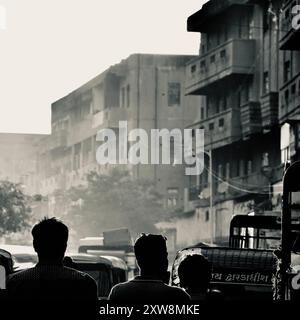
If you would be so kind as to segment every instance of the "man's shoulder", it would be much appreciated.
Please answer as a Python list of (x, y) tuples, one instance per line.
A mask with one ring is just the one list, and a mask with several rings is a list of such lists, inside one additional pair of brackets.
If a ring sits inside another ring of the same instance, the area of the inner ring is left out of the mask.
[(11, 282), (22, 280), (30, 280), (44, 278), (45, 280), (50, 279), (73, 280), (88, 282), (92, 283), (95, 282), (92, 277), (85, 273), (71, 268), (65, 267), (41, 266), (37, 266), (21, 271), (12, 274), (8, 277), (8, 281)]
[[(112, 289), (110, 295), (110, 300), (127, 299), (125, 298), (132, 295), (136, 297), (137, 292), (144, 293), (147, 291), (153, 295), (153, 300), (157, 299), (161, 300), (163, 296), (171, 301), (178, 302), (186, 302), (190, 301), (190, 296), (182, 289), (177, 287), (173, 287), (166, 284), (161, 281), (147, 280), (134, 279), (134, 280), (129, 281), (115, 285)], [(149, 286), (145, 286), (145, 281)]]
[(9, 275), (8, 276), (7, 281), (11, 281), (20, 280), (30, 279), (35, 273), (36, 272), (36, 268), (34, 267), (24, 270), (20, 271), (18, 271)]

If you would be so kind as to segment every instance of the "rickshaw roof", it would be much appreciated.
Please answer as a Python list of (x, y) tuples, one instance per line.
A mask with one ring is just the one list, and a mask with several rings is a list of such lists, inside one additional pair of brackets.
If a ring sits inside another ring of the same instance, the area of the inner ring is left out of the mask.
[(111, 262), (113, 267), (116, 268), (127, 270), (127, 265), (125, 261), (118, 257), (110, 256), (106, 256), (106, 255), (104, 256), (100, 256), (103, 258), (107, 259)]
[(67, 254), (67, 256), (71, 257), (74, 261), (76, 263), (87, 263), (92, 264), (90, 263), (97, 264), (102, 264), (106, 265), (113, 266), (112, 262), (108, 259), (105, 257), (92, 255), (86, 254), (80, 254), (76, 253), (74, 254)]
[(274, 255), (272, 250), (250, 249), (241, 249), (222, 247), (207, 247), (201, 246), (197, 247), (189, 247), (182, 250), (177, 253), (177, 259), (182, 260), (185, 256), (195, 254), (201, 254), (207, 258), (212, 264), (214, 269), (215, 268), (241, 269), (252, 270), (262, 269), (266, 270), (274, 270), (276, 262), (276, 259)]

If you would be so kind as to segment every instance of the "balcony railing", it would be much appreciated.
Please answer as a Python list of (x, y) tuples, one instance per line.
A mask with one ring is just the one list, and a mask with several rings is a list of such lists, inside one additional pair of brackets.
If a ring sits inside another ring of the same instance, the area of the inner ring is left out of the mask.
[(255, 173), (240, 177), (237, 177), (230, 179), (230, 183), (229, 192), (231, 196), (236, 197), (244, 196), (253, 192), (257, 194), (261, 193), (263, 195), (267, 195), (269, 191), (269, 186), (270, 182), (269, 182), (268, 178), (261, 173), (259, 172), (255, 172)]
[(239, 76), (252, 74), (254, 70), (255, 56), (255, 40), (235, 39), (234, 40), (230, 40), (205, 54), (200, 56), (196, 59), (189, 62), (187, 66), (186, 94), (207, 94), (209, 88), (217, 83), (234, 75)]
[(130, 111), (126, 108), (114, 107), (112, 108), (106, 109), (97, 113), (93, 116), (93, 121), (92, 125), (94, 129), (107, 128), (114, 128), (118, 127), (119, 123), (119, 121), (124, 121), (129, 119), (129, 115)]
[(261, 107), (262, 125), (264, 129), (269, 129), (274, 126), (278, 124), (278, 112), (279, 114), (278, 105), (278, 92), (271, 92), (267, 94), (266, 94), (261, 97)]
[(300, 107), (300, 75), (297, 76), (283, 86), (280, 90), (280, 99), (279, 104), (280, 102), (279, 113), (279, 119), (281, 123), (282, 123), (289, 119), (293, 117), (293, 115), (297, 113)]
[(251, 101), (241, 106), (241, 114), (242, 132), (243, 138), (248, 138), (250, 135), (261, 132), (262, 127), (260, 103)]
[(297, 15), (292, 13), (292, 10), (295, 6), (300, 5), (300, 0), (289, 0), (291, 1), (286, 1), (286, 3), (282, 9), (281, 11), (280, 20), (280, 48), (283, 50), (300, 50), (300, 43), (299, 41), (300, 31), (299, 27), (298, 29), (293, 26), (293, 20), (295, 17)]
[(236, 109), (230, 109), (214, 115), (201, 121), (194, 125), (194, 127), (204, 129), (205, 145), (213, 149), (225, 146), (225, 145), (233, 143), (241, 138), (240, 112), (240, 111)]

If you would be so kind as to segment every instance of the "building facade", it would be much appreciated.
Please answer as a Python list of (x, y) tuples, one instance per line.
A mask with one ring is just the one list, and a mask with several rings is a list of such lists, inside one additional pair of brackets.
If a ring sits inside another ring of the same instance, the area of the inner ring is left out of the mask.
[(23, 190), (26, 194), (33, 195), (39, 193), (39, 185), (36, 178), (38, 170), (37, 158), (39, 142), (46, 137), (46, 135), (32, 134), (0, 133), (0, 180), (6, 180), (11, 182), (20, 184)]
[[(200, 97), (185, 96), (185, 67), (187, 62), (196, 56), (190, 56), (135, 54), (108, 69), (92, 80), (58, 101), (52, 104), (52, 135), (41, 144), (39, 157), (41, 193), (45, 195), (53, 194), (57, 190), (66, 190), (73, 186), (84, 184), (86, 175), (91, 171), (95, 171), (99, 173), (108, 173), (115, 165), (99, 165), (96, 159), (96, 154), (99, 143), (96, 139), (97, 132), (101, 129), (110, 128), (118, 135), (119, 121), (127, 121), (129, 131), (136, 128), (144, 129), (150, 135), (150, 129), (172, 129), (177, 128), (182, 130), (198, 116)], [(164, 197), (166, 207), (177, 209), (183, 206), (184, 174), (184, 165), (178, 165), (171, 159), (172, 165), (148, 165), (144, 164), (132, 165), (116, 165), (118, 168), (126, 168), (136, 179), (147, 179), (154, 182), (157, 189)]]
[[(224, 1), (210, 0), (200, 10), (189, 17), (187, 23), (188, 31), (201, 33), (199, 56), (187, 64), (186, 94), (201, 97), (201, 104), (198, 121), (191, 124), (191, 128), (205, 128), (205, 142), (206, 156), (205, 171), (199, 176), (190, 178), (189, 187), (185, 191), (185, 214), (173, 220), (177, 230), (177, 241), (179, 248), (191, 242), (196, 243), (201, 241), (228, 244), (229, 227), (232, 216), (238, 214), (266, 214), (277, 212), (281, 207), (283, 164), (293, 153), (296, 138), (287, 139), (284, 132), (287, 115), (293, 113), (298, 108), (296, 94), (299, 88), (299, 54), (295, 51), (298, 44), (294, 37), (295, 30), (283, 31), (286, 25), (291, 27), (291, 7), (296, 1), (259, 1), (233, 0)], [(284, 22), (283, 16), (290, 22)], [(191, 231), (187, 239), (187, 230)]]

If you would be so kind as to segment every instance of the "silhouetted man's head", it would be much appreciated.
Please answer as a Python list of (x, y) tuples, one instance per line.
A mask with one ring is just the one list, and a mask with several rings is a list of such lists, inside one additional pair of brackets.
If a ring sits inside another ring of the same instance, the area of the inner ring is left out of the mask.
[(212, 272), (211, 264), (209, 262), (205, 257), (201, 255), (196, 254), (194, 255), (190, 255), (185, 258), (180, 264), (178, 268), (178, 275), (180, 280), (180, 284), (182, 288), (202, 291), (206, 291), (208, 288), (210, 283)]
[(153, 275), (160, 276), (163, 280), (166, 276), (168, 265), (168, 255), (166, 243), (166, 239), (163, 235), (143, 234), (136, 240), (134, 247), (135, 255), (139, 266), (141, 270), (141, 275)]
[(62, 261), (67, 247), (68, 235), (68, 227), (60, 221), (55, 218), (45, 218), (34, 226), (32, 230), (33, 242), (33, 246), (39, 257), (39, 260), (50, 261)]

